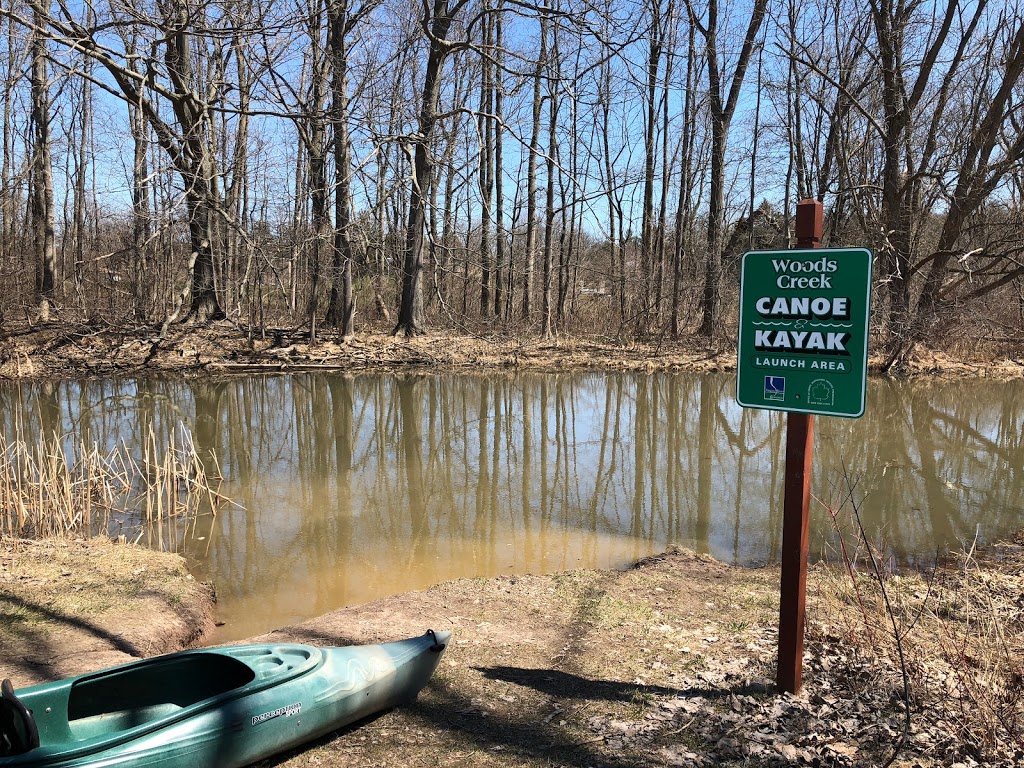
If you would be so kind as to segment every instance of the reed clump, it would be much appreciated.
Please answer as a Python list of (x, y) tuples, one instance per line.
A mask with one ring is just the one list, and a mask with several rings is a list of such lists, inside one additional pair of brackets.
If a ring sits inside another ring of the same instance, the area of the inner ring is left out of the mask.
[(107, 450), (84, 438), (76, 440), (52, 432), (30, 440), (21, 437), (0, 439), (0, 535), (28, 538), (75, 535), (122, 535), (126, 531), (144, 531), (146, 527), (171, 520), (184, 521), (204, 513), (214, 514), (228, 499), (219, 493), (220, 474), (216, 466), (211, 473), (196, 449), (187, 429), (182, 425), (162, 440), (150, 429), (137, 456), (122, 442)]

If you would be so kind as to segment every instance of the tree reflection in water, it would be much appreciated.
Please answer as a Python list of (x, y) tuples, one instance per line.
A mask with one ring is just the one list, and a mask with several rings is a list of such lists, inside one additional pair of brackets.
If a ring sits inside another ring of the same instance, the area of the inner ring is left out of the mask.
[[(578, 372), (544, 375), (303, 375), (210, 380), (154, 379), (8, 384), (0, 388), (0, 417), (7, 435), (55, 431), (73, 441), (85, 435), (103, 447), (122, 442), (139, 451), (150, 428), (163, 440), (184, 422), (199, 449), (221, 468), (224, 493), (240, 504), (183, 531), (180, 526), (142, 532), (144, 543), (183, 550), (198, 577), (217, 583), (226, 641), (345, 606), (455, 577), (554, 571), (577, 567), (618, 567), (677, 543), (740, 565), (772, 561), (778, 554), (782, 484), (783, 416), (736, 407), (731, 376), (613, 374)], [(900, 563), (911, 562), (975, 539), (991, 540), (1021, 527), (1024, 504), (1024, 382), (871, 382), (864, 419), (817, 418), (813, 493), (825, 503), (838, 496), (845, 476), (856, 479), (868, 532)], [(812, 510), (812, 553), (828, 557), (834, 545), (831, 518), (820, 504)]]

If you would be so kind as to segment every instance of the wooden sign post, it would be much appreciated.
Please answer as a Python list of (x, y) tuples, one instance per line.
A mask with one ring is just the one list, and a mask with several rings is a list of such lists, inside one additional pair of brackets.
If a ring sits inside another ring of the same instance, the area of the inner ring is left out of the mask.
[[(798, 693), (802, 683), (802, 661), (804, 642), (806, 585), (808, 550), (810, 491), (814, 414), (788, 412), (787, 416), (781, 573), (777, 686), (783, 692)], [(798, 202), (796, 216), (796, 246), (802, 249), (818, 248), (823, 234), (823, 204), (815, 199)]]

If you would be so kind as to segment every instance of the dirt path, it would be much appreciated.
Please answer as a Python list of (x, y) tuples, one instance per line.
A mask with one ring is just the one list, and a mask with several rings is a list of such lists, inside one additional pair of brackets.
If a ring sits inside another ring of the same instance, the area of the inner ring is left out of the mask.
[(413, 707), (387, 714), (372, 723), (271, 765), (298, 766), (456, 765), (467, 766), (611, 766), (678, 765), (688, 738), (675, 731), (700, 708), (731, 694), (761, 696), (770, 671), (761, 658), (771, 642), (764, 629), (775, 610), (772, 570), (736, 570), (708, 558), (682, 552), (651, 560), (627, 572), (576, 571), (546, 577), (524, 576), (456, 581), (331, 614), (258, 639), (315, 642), (375, 642), (405, 634), (419, 634), (429, 626), (454, 630), (453, 641), (434, 679)]
[[(683, 550), (651, 558), (626, 571), (575, 571), (552, 575), (459, 580), (337, 612), (251, 640), (327, 644), (372, 643), (420, 634), (427, 628), (453, 629), (453, 640), (437, 673), (416, 702), (262, 763), (261, 768), (412, 766), (475, 768), (563, 766), (605, 768), (817, 765), (878, 767), (896, 753), (895, 766), (1016, 766), (1024, 756), (1024, 538), (992, 548), (983, 559), (964, 557), (931, 576), (890, 577), (885, 582), (906, 661), (902, 668), (878, 584), (864, 568), (853, 578), (834, 567), (816, 566), (809, 575), (809, 621), (801, 695), (778, 695), (774, 689), (779, 571), (732, 567)], [(11, 676), (18, 686), (92, 670), (189, 645), (209, 622), (211, 593), (189, 577), (178, 557), (105, 541), (25, 542), (0, 541), (0, 677)], [(909, 698), (901, 677), (906, 668)]]
[[(986, 727), (980, 709), (963, 718), (965, 707), (983, 707), (969, 695), (928, 676), (944, 664), (942, 650), (926, 645), (936, 633), (915, 595), (952, 595), (918, 580), (902, 582), (909, 601), (898, 610), (901, 624), (916, 614), (922, 641), (903, 639), (913, 654), (910, 728), (904, 736), (904, 689), (894, 648), (885, 642), (887, 619), (869, 582), (852, 589), (844, 574), (825, 567), (813, 569), (804, 689), (798, 697), (774, 693), (779, 572), (729, 567), (706, 557), (678, 551), (645, 561), (626, 572), (577, 571), (544, 577), (526, 576), (457, 581), (334, 613), (256, 640), (325, 643), (372, 643), (437, 627), (454, 629), (453, 643), (435, 677), (413, 707), (397, 710), (299, 751), (263, 763), (264, 767), (456, 766), (474, 768), (505, 766), (635, 768), (643, 766), (881, 766), (897, 751), (896, 766), (1019, 765), (1024, 752), (1020, 731)], [(1006, 631), (1014, 653), (1023, 652), (1019, 611), (1014, 620), (1012, 588), (1005, 606)], [(1024, 703), (1009, 689), (1000, 716), (1017, 727), (1024, 725)], [(1024, 556), (1019, 546), (1001, 566), (1019, 588), (1024, 578)], [(949, 616), (942, 625), (959, 642), (960, 618)]]

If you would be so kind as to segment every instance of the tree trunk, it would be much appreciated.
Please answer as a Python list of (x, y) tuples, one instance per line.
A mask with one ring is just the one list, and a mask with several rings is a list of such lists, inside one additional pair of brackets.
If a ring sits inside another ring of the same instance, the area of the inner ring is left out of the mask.
[(644, 168), (640, 271), (642, 280), (640, 306), (636, 316), (636, 328), (639, 334), (645, 334), (650, 330), (651, 312), (654, 302), (654, 254), (656, 249), (655, 238), (655, 175), (657, 168), (657, 128), (658, 118), (657, 89), (662, 49), (662, 25), (660, 0), (655, 0), (649, 4), (650, 24), (648, 51), (644, 129)]
[(528, 320), (531, 312), (531, 298), (537, 246), (537, 170), (540, 147), (541, 118), (544, 99), (541, 86), (543, 74), (547, 63), (547, 37), (548, 17), (542, 13), (540, 20), (540, 50), (536, 63), (533, 80), (532, 126), (527, 167), (527, 208), (525, 258), (522, 289), (523, 293), (521, 315), (524, 320)]
[(552, 270), (555, 212), (554, 208), (556, 168), (555, 159), (558, 153), (557, 126), (559, 108), (555, 78), (558, 61), (557, 38), (557, 19), (556, 21), (551, 60), (548, 67), (549, 77), (549, 98), (548, 142), (546, 165), (547, 175), (545, 223), (544, 233), (542, 279), (542, 321), (541, 334), (544, 339), (550, 338), (552, 334), (551, 312), (552, 308)]
[(486, 318), (491, 308), (491, 223), (494, 182), (493, 161), (493, 138), (494, 122), (491, 116), (493, 111), (492, 66), (490, 55), (493, 49), (493, 18), (489, 12), (485, 1), (483, 23), (483, 49), (485, 54), (481, 61), (482, 69), (478, 126), (480, 140), (478, 177), (481, 200), (480, 249), (479, 256), (481, 268), (480, 301), (480, 313), (482, 318)]
[(332, 120), (334, 136), (335, 184), (334, 198), (335, 218), (331, 295), (325, 322), (338, 330), (343, 340), (354, 334), (354, 316), (355, 312), (352, 270), (353, 256), (350, 237), (351, 185), (351, 164), (348, 127), (348, 94), (347, 90), (348, 58), (346, 27), (348, 23), (348, 0), (334, 0), (327, 5), (330, 18), (329, 46), (332, 62)]
[(695, 56), (695, 30), (691, 24), (688, 36), (681, 143), (682, 162), (680, 172), (680, 184), (675, 223), (676, 236), (673, 258), (673, 292), (671, 314), (671, 334), (673, 339), (678, 339), (681, 334), (681, 321), (680, 321), (683, 262), (690, 244), (693, 222), (692, 209), (693, 179), (692, 172), (695, 128), (697, 123), (695, 102), (693, 95)]
[[(191, 291), (192, 297), (191, 306), (186, 319), (201, 324), (224, 318), (224, 314), (219, 304), (215, 288), (214, 258), (208, 193), (186, 194), (186, 200), (189, 217), (189, 229), (192, 252), (196, 257), (192, 271)], [(200, 184), (197, 179), (193, 184), (198, 188)]]
[(150, 248), (149, 241), (152, 235), (151, 224), (149, 168), (147, 155), (148, 141), (148, 128), (141, 110), (138, 106), (130, 104), (128, 110), (133, 146), (132, 185), (132, 227), (131, 240), (132, 268), (131, 281), (135, 319), (144, 322), (149, 319), (155, 277), (150, 270)]
[[(53, 177), (50, 140), (50, 110), (46, 42), (45, 37), (41, 33), (33, 32), (30, 45), (32, 62), (31, 77), (31, 91), (33, 135), (32, 152), (32, 185), (31, 192), (36, 264), (36, 298), (39, 321), (45, 323), (49, 321), (51, 305), (54, 297), (56, 262)], [(35, 16), (36, 27), (42, 30), (44, 23), (37, 9)]]
[(504, 205), (503, 164), (503, 28), (503, 0), (498, 0), (495, 22), (495, 61), (492, 82), (494, 93), (494, 110), (496, 118), (494, 125), (494, 152), (493, 171), (495, 191), (495, 262), (494, 299), (493, 312), (496, 317), (502, 317), (502, 305), (504, 296), (505, 238), (503, 213)]
[[(188, 214), (191, 246), (195, 259), (191, 277), (191, 305), (185, 320), (203, 324), (225, 317), (216, 292), (215, 255), (214, 217), (219, 205), (211, 132), (211, 115), (198, 91), (189, 32), (192, 23), (190, 10), (184, 0), (173, 0), (164, 11), (163, 24), (167, 34), (164, 61), (169, 79), (176, 91), (171, 105), (182, 134), (180, 144), (176, 143), (154, 108), (147, 109), (147, 116), (157, 132), (162, 145), (169, 150), (182, 178)], [(130, 97), (122, 72), (111, 72), (116, 77), (121, 76), (122, 87)]]
[(3, 131), (0, 149), (0, 263), (7, 264), (9, 254), (15, 253), (14, 239), (17, 204), (17, 184), (12, 182), (15, 129), (13, 96), (20, 65), (13, 53), (18, 48), (14, 18), (10, 16), (6, 33), (6, 43), (8, 54), (4, 76), (2, 103)]
[(309, 113), (307, 126), (304, 131), (309, 157), (309, 176), (312, 236), (311, 283), (307, 316), (310, 327), (310, 341), (316, 341), (321, 273), (330, 241), (329, 194), (327, 179), (327, 145), (325, 103), (327, 95), (330, 64), (327, 54), (319, 48), (322, 18), (310, 18), (310, 39), (315, 42), (311, 52), (312, 59), (310, 91), (307, 106)]
[(423, 26), (430, 29), (428, 53), (418, 125), (419, 129), (414, 141), (413, 173), (410, 193), (403, 261), (402, 289), (398, 320), (393, 333), (412, 337), (424, 331), (422, 286), (424, 229), (426, 221), (426, 205), (433, 178), (434, 165), (430, 151), (437, 115), (437, 108), (441, 87), (442, 68), (451, 46), (446, 39), (454, 15), (464, 4), (465, 0), (461, 0), (449, 9), (447, 0), (434, 0), (429, 18), (423, 18)]
[(725, 200), (725, 155), (730, 125), (735, 112), (745, 75), (765, 13), (768, 0), (755, 0), (750, 19), (728, 90), (724, 92), (718, 41), (718, 0), (709, 0), (706, 27), (701, 25), (693, 9), (691, 0), (686, 0), (691, 19), (705, 38), (709, 88), (709, 103), (712, 133), (709, 211), (707, 231), (708, 249), (702, 303), (702, 320), (699, 333), (711, 339), (721, 328), (721, 314), (722, 239), (724, 228)]

